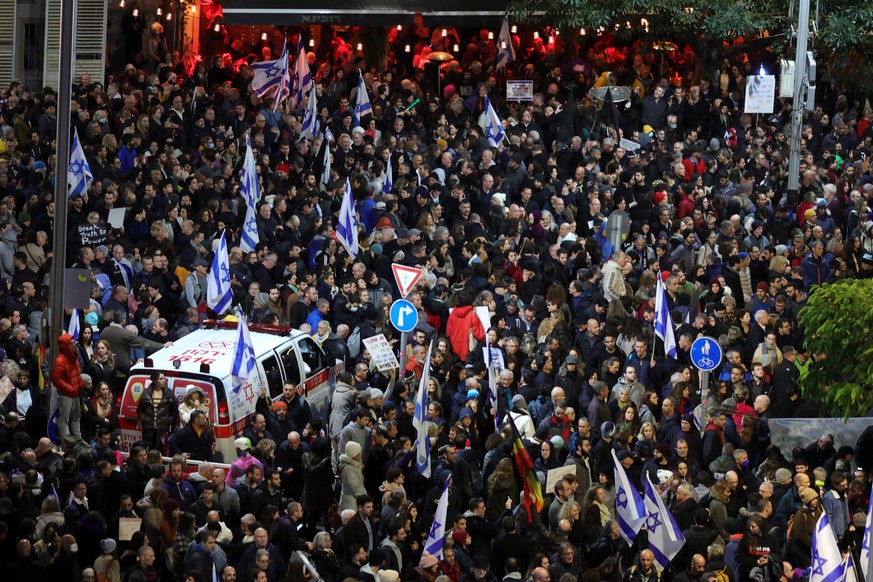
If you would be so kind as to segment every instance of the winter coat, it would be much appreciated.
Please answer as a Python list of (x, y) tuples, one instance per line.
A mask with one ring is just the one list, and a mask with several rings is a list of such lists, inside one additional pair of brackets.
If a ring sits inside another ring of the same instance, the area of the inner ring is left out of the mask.
[(78, 398), (83, 385), (78, 358), (78, 350), (75, 344), (71, 344), (73, 336), (69, 334), (63, 334), (58, 338), (59, 350), (52, 372), (52, 382), (60, 395), (70, 398)]
[(354, 407), (356, 403), (357, 390), (352, 386), (343, 382), (338, 381), (331, 402), (331, 411), (329, 421), (329, 432), (331, 439), (338, 438), (340, 433), (344, 427), (343, 423), (345, 419)]
[(454, 309), (449, 316), (448, 322), (446, 328), (446, 333), (451, 343), (452, 349), (462, 361), (466, 360), (469, 349), (469, 332), (472, 331), (474, 339), (481, 342), (484, 338), (484, 329), (481, 322), (475, 313), (473, 306), (461, 306)]
[(356, 498), (361, 495), (367, 493), (364, 483), (364, 479), (362, 471), (362, 463), (360, 459), (350, 457), (344, 453), (339, 456), (339, 467), (341, 474), (341, 494), (339, 508), (340, 512), (346, 509), (357, 510), (357, 505)]
[(303, 458), (304, 478), (304, 489), (302, 501), (305, 510), (309, 512), (324, 510), (333, 502), (333, 486), (335, 478), (329, 456), (322, 457), (318, 454), (310, 451), (304, 454)]
[(168, 387), (164, 388), (162, 398), (159, 402), (155, 403), (153, 399), (153, 390), (150, 386), (143, 391), (137, 410), (138, 417), (144, 434), (158, 432), (162, 434), (170, 432), (171, 428), (175, 426), (178, 413), (177, 403), (172, 390)]

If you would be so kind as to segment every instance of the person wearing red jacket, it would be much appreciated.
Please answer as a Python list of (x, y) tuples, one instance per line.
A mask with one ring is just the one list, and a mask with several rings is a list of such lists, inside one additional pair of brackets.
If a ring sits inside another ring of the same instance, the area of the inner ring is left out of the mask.
[(81, 441), (79, 396), (83, 385), (78, 358), (78, 350), (74, 337), (69, 334), (62, 334), (58, 340), (59, 349), (54, 364), (51, 377), (53, 385), (57, 392), (59, 407), (58, 432), (61, 439), (70, 435)]
[(455, 307), (450, 314), (446, 328), (446, 333), (451, 343), (453, 351), (457, 354), (461, 361), (465, 361), (470, 348), (470, 334), (471, 332), (476, 342), (484, 340), (485, 331), (471, 304)]

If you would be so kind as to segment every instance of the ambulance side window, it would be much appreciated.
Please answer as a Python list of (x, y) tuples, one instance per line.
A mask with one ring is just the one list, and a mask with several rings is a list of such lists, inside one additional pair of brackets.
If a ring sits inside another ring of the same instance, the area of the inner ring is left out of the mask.
[(263, 366), (266, 377), (270, 397), (274, 398), (283, 394), (283, 384), (280, 367), (279, 366), (278, 361), (275, 355), (272, 355), (263, 360)]
[(304, 365), (303, 373), (305, 379), (320, 371), (324, 367), (323, 356), (321, 350), (315, 342), (310, 337), (305, 337), (298, 341), (298, 346)]
[(296, 385), (300, 383), (304, 378), (302, 378), (298, 361), (297, 355), (294, 348), (290, 348), (283, 352), (281, 356), (286, 375), (286, 382)]

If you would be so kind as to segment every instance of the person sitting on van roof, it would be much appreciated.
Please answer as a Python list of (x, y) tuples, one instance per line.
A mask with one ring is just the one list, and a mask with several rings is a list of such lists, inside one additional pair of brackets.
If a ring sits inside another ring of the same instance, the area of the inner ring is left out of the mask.
[(213, 461), (215, 440), (213, 433), (208, 427), (206, 414), (201, 410), (195, 410), (190, 413), (190, 420), (185, 426), (174, 433), (169, 439), (170, 455), (187, 454), (190, 459), (201, 461)]
[(256, 412), (252, 417), (250, 425), (243, 433), (243, 436), (249, 439), (252, 447), (256, 447), (261, 440), (266, 439), (276, 440), (267, 428), (266, 415)]

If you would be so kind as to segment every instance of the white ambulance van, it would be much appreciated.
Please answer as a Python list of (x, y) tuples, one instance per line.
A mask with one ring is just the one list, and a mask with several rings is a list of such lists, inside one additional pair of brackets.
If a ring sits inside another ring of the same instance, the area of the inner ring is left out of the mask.
[(168, 348), (161, 349), (131, 368), (119, 406), (119, 422), (124, 450), (128, 452), (133, 444), (142, 438), (137, 413), (137, 405), (154, 372), (163, 372), (180, 405), (189, 386), (201, 388), (205, 395), (211, 424), (216, 435), (216, 451), (223, 453), (225, 459), (235, 459), (233, 442), (247, 427), (263, 385), (272, 401), (282, 396), (284, 383), (296, 384), (299, 393), (310, 405), (314, 418), (327, 419), (334, 363), (308, 334), (285, 327), (256, 324), (248, 325), (258, 366), (244, 383), (235, 390), (231, 372), (236, 346), (236, 322), (207, 322), (204, 327), (185, 336)]

